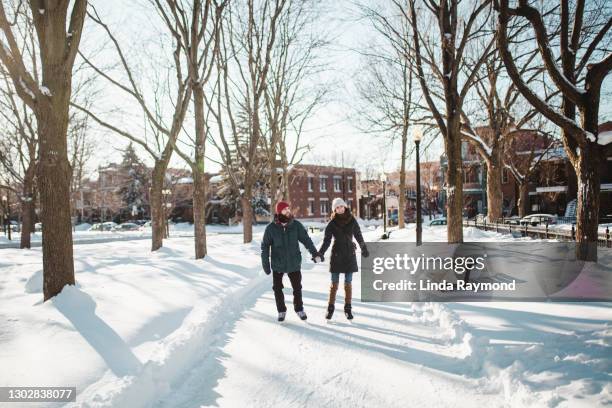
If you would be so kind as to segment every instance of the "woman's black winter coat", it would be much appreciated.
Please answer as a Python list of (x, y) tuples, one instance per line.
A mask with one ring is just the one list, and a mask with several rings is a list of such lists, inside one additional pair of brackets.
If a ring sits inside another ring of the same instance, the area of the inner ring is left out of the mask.
[(353, 241), (354, 236), (361, 249), (367, 251), (367, 249), (357, 221), (352, 215), (348, 214), (346, 218), (336, 215), (327, 225), (323, 242), (319, 252), (323, 256), (331, 244), (332, 236), (334, 240), (331, 252), (330, 265), (330, 273), (345, 273), (358, 272), (358, 266), (356, 256), (356, 246)]

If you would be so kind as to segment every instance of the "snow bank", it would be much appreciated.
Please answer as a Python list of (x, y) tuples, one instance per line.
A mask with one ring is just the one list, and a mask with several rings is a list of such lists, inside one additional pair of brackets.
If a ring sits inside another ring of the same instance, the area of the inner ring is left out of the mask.
[(241, 309), (270, 286), (259, 268), (258, 243), (244, 245), (238, 235), (220, 235), (208, 243), (209, 255), (206, 260), (194, 261), (193, 256), (193, 240), (189, 238), (166, 239), (161, 250), (151, 254), (149, 240), (140, 240), (75, 246), (75, 263), (77, 286), (67, 286), (58, 296), (42, 304), (42, 268), (40, 247), (30, 250), (0, 249), (0, 363), (11, 370), (0, 370), (0, 382), (3, 386), (44, 385), (52, 386), (75, 385), (78, 390), (77, 406), (90, 407), (148, 406), (189, 369), (195, 355), (206, 352), (205, 344), (213, 338), (229, 313), (240, 314)]

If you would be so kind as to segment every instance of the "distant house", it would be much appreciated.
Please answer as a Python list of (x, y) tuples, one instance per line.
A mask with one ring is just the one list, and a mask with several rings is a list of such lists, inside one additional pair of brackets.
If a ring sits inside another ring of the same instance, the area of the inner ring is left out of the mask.
[[(533, 132), (524, 131), (513, 138), (512, 149), (508, 154), (528, 156), (533, 153), (537, 157), (542, 157), (529, 180), (529, 208), (531, 212), (539, 212), (571, 217), (575, 215), (577, 192), (577, 179), (576, 174), (561, 144), (549, 146), (550, 140)], [(470, 217), (487, 211), (486, 180), (486, 166), (472, 145), (462, 141), (464, 214)], [(600, 206), (600, 217), (612, 216), (612, 152), (610, 152), (600, 171), (601, 181)], [(505, 215), (518, 214), (517, 203), (519, 195), (518, 186), (510, 171), (503, 169), (502, 176), (503, 210)], [(440, 163), (442, 180), (440, 186), (444, 186), (447, 163), (445, 155), (441, 155)], [(612, 131), (612, 121), (600, 125), (600, 132)], [(442, 188), (440, 192), (442, 206), (445, 206), (445, 194)], [(487, 130), (478, 128), (479, 133)]]
[(355, 169), (330, 166), (301, 164), (291, 167), (289, 177), (289, 194), (292, 207), (297, 218), (305, 219), (328, 220), (331, 213), (332, 200), (337, 197), (343, 198), (354, 214), (358, 214), (357, 187), (357, 175)]

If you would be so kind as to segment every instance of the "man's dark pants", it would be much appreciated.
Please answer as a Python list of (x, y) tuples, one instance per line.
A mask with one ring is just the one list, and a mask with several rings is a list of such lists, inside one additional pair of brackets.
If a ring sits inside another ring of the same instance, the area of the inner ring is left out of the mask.
[[(294, 310), (297, 312), (303, 310), (302, 291), (301, 278), (302, 280), (301, 271), (286, 273), (289, 277), (293, 291), (293, 300)], [(273, 272), (273, 289), (278, 312), (286, 312), (287, 308), (286, 308), (283, 290), (284, 287), (282, 281), (284, 273)]]

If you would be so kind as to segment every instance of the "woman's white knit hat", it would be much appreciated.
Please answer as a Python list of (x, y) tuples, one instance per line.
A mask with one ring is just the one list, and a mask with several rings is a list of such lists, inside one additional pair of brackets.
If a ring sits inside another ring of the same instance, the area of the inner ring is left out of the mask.
[(343, 199), (338, 197), (339, 198), (335, 198), (332, 202), (332, 210), (334, 210), (338, 207), (341, 206), (348, 207), (346, 203)]

